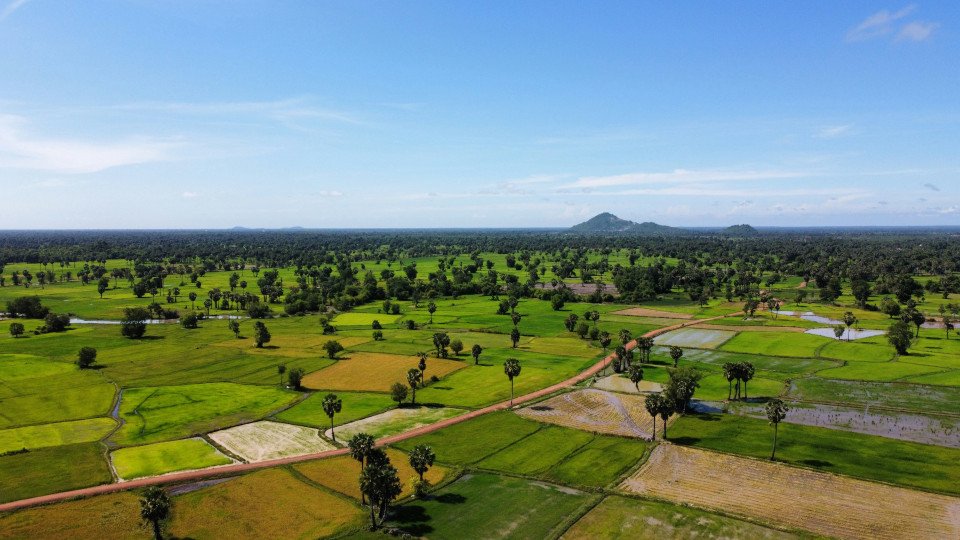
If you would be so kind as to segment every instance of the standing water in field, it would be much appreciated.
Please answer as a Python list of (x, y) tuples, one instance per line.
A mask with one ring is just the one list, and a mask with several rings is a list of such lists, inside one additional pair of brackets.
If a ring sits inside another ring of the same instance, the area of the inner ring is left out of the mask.
[(868, 330), (846, 329), (839, 339), (837, 338), (832, 328), (818, 328), (814, 329), (805, 330), (805, 333), (841, 340), (855, 340), (882, 335), (886, 332), (879, 330)]

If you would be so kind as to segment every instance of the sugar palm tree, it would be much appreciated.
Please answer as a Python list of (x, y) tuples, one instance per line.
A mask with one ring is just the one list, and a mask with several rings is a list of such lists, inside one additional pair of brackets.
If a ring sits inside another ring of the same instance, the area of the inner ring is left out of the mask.
[(789, 410), (784, 402), (778, 398), (772, 398), (766, 405), (765, 411), (769, 421), (774, 427), (774, 435), (772, 452), (770, 459), (771, 461), (775, 459), (775, 455), (777, 440), (778, 426), (781, 421), (785, 418), (786, 414)]
[(331, 393), (324, 397), (322, 403), (322, 407), (326, 415), (329, 417), (331, 425), (331, 437), (335, 442), (334, 423), (334, 416), (342, 410), (342, 400), (337, 397), (336, 395)]
[(656, 423), (660, 408), (660, 401), (663, 397), (659, 394), (650, 394), (645, 397), (644, 405), (646, 410), (653, 420), (653, 435), (651, 440), (656, 440)]
[(140, 514), (143, 521), (151, 524), (153, 529), (155, 540), (162, 540), (162, 523), (168, 518), (171, 508), (171, 502), (166, 492), (161, 488), (157, 486), (151, 486), (144, 491), (140, 499), (141, 510)]
[(514, 378), (520, 375), (521, 367), (519, 360), (513, 358), (509, 358), (504, 363), (504, 372), (510, 381), (511, 387), (511, 394), (510, 405), (512, 408), (514, 393)]

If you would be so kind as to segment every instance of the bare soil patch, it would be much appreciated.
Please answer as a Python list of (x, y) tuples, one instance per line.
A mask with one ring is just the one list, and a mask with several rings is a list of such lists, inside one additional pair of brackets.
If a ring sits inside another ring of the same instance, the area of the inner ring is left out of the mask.
[(209, 437), (218, 444), (249, 462), (257, 462), (330, 450), (336, 447), (321, 437), (317, 429), (269, 421), (259, 421), (211, 433)]
[(695, 317), (691, 314), (674, 312), (638, 307), (612, 312), (615, 315), (621, 315), (643, 317), (649, 317), (673, 319), (692, 319)]
[(621, 489), (678, 503), (719, 510), (813, 532), (820, 535), (847, 539), (960, 538), (960, 499), (875, 483), (763, 461), (665, 444), (660, 444), (640, 470), (621, 484)]
[(545, 422), (590, 432), (610, 434), (641, 438), (651, 438), (653, 429), (653, 418), (648, 415), (644, 407), (644, 397), (635, 395), (624, 395), (593, 389), (585, 389), (564, 394), (516, 411), (520, 416), (540, 422)]
[(645, 380), (640, 381), (639, 386), (639, 393), (636, 386), (627, 378), (615, 374), (600, 379), (592, 386), (596, 389), (630, 394), (647, 393), (656, 393), (662, 391), (662, 384)]

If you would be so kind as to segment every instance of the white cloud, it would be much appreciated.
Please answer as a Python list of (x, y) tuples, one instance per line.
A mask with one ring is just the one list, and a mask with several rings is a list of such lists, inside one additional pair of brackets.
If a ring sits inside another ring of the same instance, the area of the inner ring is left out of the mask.
[(184, 191), (181, 196), (186, 199), (191, 199), (199, 197), (199, 193), (190, 191)]
[(844, 135), (850, 132), (852, 125), (846, 125), (828, 126), (821, 129), (815, 136), (816, 138), (831, 139), (836, 138)]
[(121, 166), (170, 160), (174, 148), (179, 147), (177, 143), (144, 138), (130, 138), (126, 140), (109, 142), (93, 142), (81, 140), (59, 139), (25, 135), (22, 128), (27, 122), (22, 116), (0, 115), (0, 168), (10, 168), (52, 171), (75, 174), (90, 173)]
[(805, 177), (810, 175), (791, 171), (763, 170), (696, 170), (676, 169), (670, 172), (656, 173), (641, 172), (618, 175), (582, 177), (564, 187), (569, 188), (581, 188), (590, 189), (604, 187), (631, 185), (664, 184), (668, 185), (713, 182), (764, 180)]
[(6, 6), (0, 13), (0, 21), (4, 20), (11, 15), (20, 8), (32, 0), (11, 0)]
[(363, 124), (355, 115), (347, 112), (319, 106), (307, 98), (290, 98), (281, 100), (267, 101), (205, 102), (140, 102), (117, 105), (108, 108), (116, 110), (146, 111), (181, 114), (219, 116), (236, 116), (241, 115), (260, 116), (279, 122), (289, 122), (305, 119), (330, 120), (350, 124)]
[(846, 38), (846, 42), (855, 42), (868, 40), (890, 34), (893, 30), (895, 22), (907, 16), (915, 10), (916, 5), (910, 5), (898, 11), (892, 13), (887, 10), (882, 10), (868, 17), (855, 27), (848, 31)]
[(896, 37), (896, 41), (912, 41), (919, 42), (928, 39), (940, 25), (940, 23), (915, 21), (907, 24), (899, 31)]

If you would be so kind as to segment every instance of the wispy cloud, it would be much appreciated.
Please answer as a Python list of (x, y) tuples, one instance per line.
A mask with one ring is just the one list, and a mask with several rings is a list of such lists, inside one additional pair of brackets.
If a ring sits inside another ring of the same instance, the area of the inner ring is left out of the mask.
[(16, 11), (32, 0), (12, 0), (6, 5), (0, 13), (0, 21), (4, 20), (11, 15)]
[(831, 139), (840, 137), (850, 132), (852, 125), (838, 125), (836, 126), (828, 126), (819, 130), (815, 136), (816, 138)]
[(191, 191), (184, 191), (181, 195), (182, 198), (187, 199), (191, 199), (199, 197), (199, 193)]
[(847, 32), (845, 38), (846, 42), (860, 42), (883, 37), (893, 36), (895, 41), (908, 41), (919, 42), (930, 38), (939, 27), (940, 23), (914, 20), (906, 23), (905, 19), (915, 11), (918, 6), (911, 4), (895, 12), (882, 10), (868, 17), (859, 24)]
[(307, 119), (327, 120), (350, 124), (360, 124), (364, 123), (355, 115), (345, 111), (319, 106), (307, 98), (292, 98), (272, 101), (201, 102), (140, 102), (117, 105), (109, 108), (116, 110), (145, 111), (192, 115), (227, 116), (250, 115), (260, 116), (280, 122), (288, 122)]
[(907, 24), (897, 33), (896, 41), (912, 41), (919, 42), (928, 39), (941, 24), (933, 22), (914, 21)]
[(932, 191), (939, 192), (941, 191), (939, 187), (933, 184), (928, 182), (923, 184), (923, 187)]
[(619, 175), (582, 177), (567, 185), (566, 188), (583, 188), (587, 189), (616, 186), (654, 184), (682, 184), (780, 179), (805, 177), (809, 174), (792, 171), (768, 170), (696, 170), (676, 169), (669, 172), (660, 172), (656, 173), (644, 172), (631, 173)]
[(891, 12), (887, 10), (882, 10), (871, 15), (849, 31), (846, 36), (846, 42), (858, 42), (876, 38), (887, 35), (893, 32), (896, 22), (908, 16), (916, 9), (916, 5), (909, 5), (895, 12)]
[(0, 115), (0, 167), (49, 171), (74, 174), (91, 173), (121, 166), (162, 161), (173, 159), (173, 150), (179, 146), (177, 142), (155, 140), (147, 138), (130, 138), (125, 140), (106, 142), (32, 136), (24, 133), (25, 119), (18, 116)]

